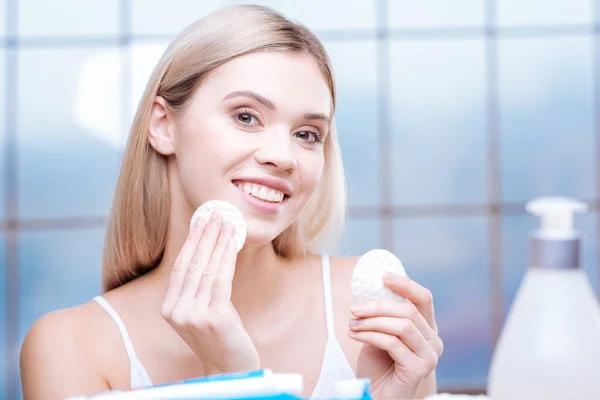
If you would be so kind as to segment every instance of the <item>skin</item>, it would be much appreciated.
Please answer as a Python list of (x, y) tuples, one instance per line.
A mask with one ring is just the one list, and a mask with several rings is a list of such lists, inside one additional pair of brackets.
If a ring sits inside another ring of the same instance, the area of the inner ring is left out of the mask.
[[(156, 269), (104, 295), (124, 321), (138, 356), (156, 385), (208, 374), (263, 368), (281, 372), (303, 373), (306, 398), (312, 393), (320, 372), (326, 336), (320, 257), (289, 260), (277, 256), (270, 242), (299, 216), (319, 183), (324, 163), (323, 142), (327, 137), (332, 110), (330, 92), (316, 63), (308, 54), (258, 53), (242, 56), (216, 69), (199, 87), (179, 115), (168, 111), (163, 98), (155, 98), (148, 140), (158, 152), (168, 157), (171, 206), (166, 248), (162, 262)], [(402, 303), (375, 302), (356, 305), (350, 291), (351, 274), (359, 257), (331, 258), (331, 267), (336, 336), (356, 373), (371, 378), (374, 399), (421, 398), (436, 392), (434, 370), (444, 345), (437, 334), (431, 292), (408, 278), (400, 277), (385, 284), (407, 300)], [(25, 399), (52, 399), (129, 387), (129, 363), (119, 331), (110, 316), (93, 301), (78, 306), (53, 312), (37, 320), (26, 337), (21, 353), (22, 386)], [(259, 212), (233, 182), (252, 177), (274, 177), (287, 183), (291, 194), (273, 214)], [(191, 230), (188, 222), (197, 206), (216, 197), (238, 206), (247, 223), (246, 246), (236, 255), (232, 226), (214, 213), (214, 220), (199, 219)], [(273, 103), (274, 107), (266, 106), (247, 92), (256, 93)]]

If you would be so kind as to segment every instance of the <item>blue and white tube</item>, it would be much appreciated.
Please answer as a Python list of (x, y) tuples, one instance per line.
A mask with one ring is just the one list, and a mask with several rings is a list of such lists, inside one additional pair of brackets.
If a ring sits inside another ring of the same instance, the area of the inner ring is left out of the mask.
[(228, 399), (243, 396), (251, 396), (283, 393), (296, 394), (300, 395), (303, 387), (303, 380), (301, 374), (275, 374), (268, 368), (249, 372), (213, 375), (195, 378), (177, 382), (129, 390), (121, 390), (107, 391), (88, 396), (73, 397), (66, 400), (124, 400), (135, 399), (144, 400), (167, 399), (201, 399), (205, 398), (218, 399)]

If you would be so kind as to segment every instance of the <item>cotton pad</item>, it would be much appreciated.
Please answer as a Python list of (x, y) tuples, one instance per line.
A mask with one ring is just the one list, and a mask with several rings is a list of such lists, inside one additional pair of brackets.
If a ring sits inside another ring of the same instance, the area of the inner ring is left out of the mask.
[(218, 211), (222, 216), (224, 221), (229, 221), (235, 226), (234, 236), (237, 246), (237, 251), (239, 252), (243, 246), (246, 238), (246, 226), (245, 221), (240, 211), (236, 207), (229, 203), (221, 200), (212, 200), (203, 204), (196, 210), (191, 219), (190, 224), (190, 229), (198, 217), (203, 216), (207, 221), (213, 211)]
[(384, 272), (389, 271), (406, 277), (406, 273), (402, 264), (398, 258), (392, 253), (386, 250), (380, 249), (374, 249), (364, 254), (359, 260), (356, 265), (352, 276), (351, 285), (351, 290), (356, 301), (360, 302), (372, 300), (394, 299), (399, 300), (404, 300), (404, 298), (394, 293), (384, 284), (383, 278)]

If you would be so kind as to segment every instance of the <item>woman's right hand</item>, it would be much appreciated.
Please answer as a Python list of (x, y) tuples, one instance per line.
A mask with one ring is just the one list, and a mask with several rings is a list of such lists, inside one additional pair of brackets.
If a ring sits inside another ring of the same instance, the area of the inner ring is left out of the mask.
[(176, 331), (196, 354), (202, 363), (205, 375), (255, 370), (260, 368), (260, 361), (257, 349), (242, 323), (231, 302), (232, 281), (237, 257), (237, 247), (234, 237), (234, 227), (230, 221), (223, 222), (222, 216), (216, 211), (211, 214), (208, 222), (201, 217), (196, 220), (175, 262), (170, 278), (169, 285), (161, 309), (161, 315)]

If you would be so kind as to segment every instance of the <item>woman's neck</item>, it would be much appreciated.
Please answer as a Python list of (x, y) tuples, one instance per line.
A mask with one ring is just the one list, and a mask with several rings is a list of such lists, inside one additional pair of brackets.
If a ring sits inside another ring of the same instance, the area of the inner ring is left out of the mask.
[[(287, 280), (286, 273), (289, 261), (281, 257), (275, 252), (272, 243), (261, 246), (244, 246), (237, 256), (234, 278), (232, 284), (232, 303), (237, 307), (237, 303), (241, 303), (250, 298), (257, 307), (261, 304), (265, 306), (283, 295), (283, 286)], [(171, 213), (165, 249), (160, 264), (145, 278), (152, 281), (152, 285), (159, 294), (163, 297), (168, 286), (172, 268), (182, 248), (189, 233), (189, 221), (192, 211), (181, 207), (173, 207), (174, 209)]]

